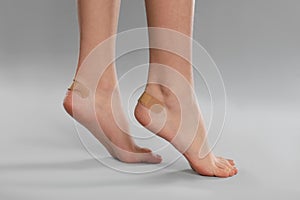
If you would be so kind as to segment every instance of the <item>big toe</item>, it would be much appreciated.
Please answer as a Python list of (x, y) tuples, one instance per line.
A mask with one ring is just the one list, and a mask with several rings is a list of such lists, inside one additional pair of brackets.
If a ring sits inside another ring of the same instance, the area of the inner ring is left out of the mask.
[(226, 164), (222, 162), (218, 162), (217, 164), (216, 162), (216, 167), (214, 171), (215, 176), (219, 177), (223, 177), (224, 178), (233, 176), (237, 173), (237, 169), (234, 167), (230, 166), (230, 167)]
[(231, 169), (227, 168), (218, 168), (217, 170), (216, 168), (214, 175), (215, 173), (215, 176), (223, 178), (226, 178), (234, 175), (233, 171)]
[(142, 155), (140, 159), (141, 162), (148, 163), (156, 164), (161, 163), (162, 159), (162, 157), (160, 155), (151, 153), (146, 153)]
[(141, 162), (150, 163), (157, 164), (161, 162), (162, 161), (162, 157), (160, 155), (152, 153), (152, 151), (150, 149), (146, 148), (140, 148), (139, 146), (139, 153), (141, 153), (140, 160)]

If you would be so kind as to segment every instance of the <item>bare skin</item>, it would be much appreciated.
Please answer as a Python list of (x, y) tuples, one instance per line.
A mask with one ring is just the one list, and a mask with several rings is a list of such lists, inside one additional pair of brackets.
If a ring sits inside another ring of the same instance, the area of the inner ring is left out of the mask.
[[(233, 160), (215, 156), (212, 152), (207, 152), (204, 157), (200, 157), (202, 149), (209, 149), (206, 138), (206, 131), (199, 107), (192, 94), (193, 86), (193, 77), (191, 64), (182, 58), (174, 54), (162, 50), (154, 49), (150, 49), (150, 65), (148, 77), (148, 83), (145, 91), (160, 101), (165, 105), (166, 118), (165, 123), (162, 128), (160, 123), (151, 118), (150, 110), (140, 103), (138, 103), (135, 109), (135, 116), (140, 123), (154, 133), (172, 143), (185, 157), (196, 172), (202, 175), (208, 176), (227, 177), (234, 176), (238, 172)], [(174, 30), (191, 37), (192, 33), (194, 3), (193, 0), (163, 0), (145, 0), (146, 6), (148, 26), (166, 28)], [(192, 141), (184, 138), (185, 133), (188, 138), (188, 133), (183, 131), (181, 139), (175, 141), (173, 140), (178, 130), (180, 122), (180, 117), (181, 109), (177, 97), (178, 95), (185, 97), (180, 100), (182, 105), (184, 105), (185, 113), (189, 112), (185, 117), (191, 121), (199, 117), (198, 127), (196, 134)], [(159, 84), (153, 84), (153, 81), (163, 82), (170, 79), (173, 88), (180, 88), (181, 85), (174, 81), (169, 73), (164, 73), (160, 71), (161, 68), (155, 64), (166, 65), (182, 75), (189, 84), (192, 90), (186, 89), (178, 89), (176, 95), (167, 88)], [(186, 43), (184, 49), (190, 57), (191, 55), (191, 43)], [(153, 40), (159, 40), (159, 34), (154, 35), (150, 35), (149, 43)], [(188, 148), (183, 150), (181, 146), (187, 146), (188, 141), (191, 143)]]
[[(190, 90), (185, 88), (180, 89), (181, 85), (168, 73), (161, 73), (155, 63), (166, 65), (173, 69), (184, 77), (193, 89), (193, 77), (191, 65), (185, 60), (178, 56), (162, 50), (150, 49), (150, 64), (148, 81), (146, 92), (164, 103), (167, 118), (162, 129), (160, 129), (161, 123), (156, 124), (154, 119), (152, 119), (148, 109), (139, 103), (136, 107), (135, 114), (138, 121), (147, 128), (173, 144), (187, 159), (194, 170), (199, 174), (209, 176), (227, 177), (235, 175), (237, 171), (232, 160), (217, 157), (211, 152), (204, 157), (199, 156), (203, 148), (207, 150), (206, 132), (199, 107)], [(129, 133), (128, 123), (123, 112), (118, 90), (116, 72), (114, 62), (105, 71), (98, 84), (95, 96), (95, 102), (93, 103), (81, 97), (80, 92), (68, 91), (64, 101), (64, 106), (67, 112), (90, 131), (106, 148), (113, 157), (121, 161), (131, 163), (139, 162), (154, 163), (161, 163), (161, 157), (152, 153), (150, 149), (138, 147), (132, 139)], [(88, 0), (90, 1), (79, 0), (78, 2), (80, 29), (80, 51), (75, 78), (84, 60), (93, 49), (100, 43), (111, 36), (116, 33), (120, 1), (118, 0)], [(160, 27), (174, 30), (191, 37), (192, 33), (193, 5), (193, 0), (146, 0), (147, 19), (149, 27)], [(191, 141), (189, 138), (189, 133), (186, 128), (180, 133), (182, 137), (181, 139), (174, 141), (180, 121), (180, 115), (182, 111), (177, 98), (178, 92), (181, 97), (181, 104), (185, 105), (184, 113), (190, 112), (185, 117), (192, 126), (195, 119), (199, 119), (197, 126), (196, 136)], [(172, 93), (169, 89), (161, 85), (150, 83), (154, 81), (166, 80), (175, 83), (171, 86), (177, 89), (177, 94)], [(120, 111), (117, 116), (117, 121), (122, 124), (122, 129), (117, 124), (111, 107), (111, 103), (113, 91), (118, 95), (114, 100), (114, 106)], [(183, 44), (185, 53), (191, 57), (191, 52), (190, 43)], [(154, 35), (150, 34), (150, 43), (155, 40), (160, 39), (159, 35)], [(183, 150), (182, 146), (188, 146), (188, 148)], [(115, 86), (117, 90), (114, 91)]]
[[(136, 163), (140, 162), (151, 163), (160, 163), (162, 159), (159, 155), (155, 155), (148, 149), (137, 146), (132, 139), (129, 133), (128, 122), (123, 112), (117, 84), (117, 79), (114, 62), (108, 66), (98, 84), (95, 96), (95, 109), (90, 101), (82, 98), (78, 92), (68, 91), (63, 104), (66, 111), (80, 123), (88, 129), (106, 148), (113, 157), (121, 161), (129, 163)], [(119, 12), (120, 2), (119, 0), (78, 0), (78, 10), (80, 29), (80, 50), (77, 68), (75, 78), (84, 60), (93, 49), (100, 43), (111, 36), (116, 33)], [(117, 98), (114, 98), (114, 104), (120, 111), (117, 116), (119, 121), (123, 125), (121, 130), (115, 121), (111, 105), (111, 99), (115, 86), (116, 88)], [(98, 127), (100, 123), (101, 129)]]

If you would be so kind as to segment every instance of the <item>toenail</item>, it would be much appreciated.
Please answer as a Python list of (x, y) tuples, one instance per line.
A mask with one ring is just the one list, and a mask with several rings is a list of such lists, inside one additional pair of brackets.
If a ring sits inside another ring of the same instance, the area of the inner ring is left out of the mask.
[(157, 154), (154, 155), (157, 156), (155, 157), (162, 158), (161, 155)]

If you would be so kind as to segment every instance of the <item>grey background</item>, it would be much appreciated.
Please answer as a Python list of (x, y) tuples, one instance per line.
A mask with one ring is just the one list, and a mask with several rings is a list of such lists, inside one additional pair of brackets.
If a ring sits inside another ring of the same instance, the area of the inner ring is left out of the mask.
[[(237, 177), (222, 179), (203, 177), (193, 174), (185, 161), (181, 159), (170, 167), (155, 173), (140, 175), (124, 174), (105, 167), (92, 158), (82, 147), (72, 121), (64, 112), (61, 105), (66, 89), (72, 80), (77, 60), (78, 46), (78, 32), (75, 1), (67, 0), (0, 0), (0, 90), (1, 98), (0, 111), (1, 128), (0, 141), (0, 199), (97, 199), (106, 198), (157, 199), (162, 197), (176, 199), (270, 199), (299, 199), (299, 167), (300, 95), (299, 89), (300, 79), (300, 41), (299, 12), (300, 2), (296, 0), (226, 0), (196, 1), (194, 38), (206, 48), (217, 64), (223, 76), (228, 96), (228, 115), (223, 135), (214, 152), (236, 159), (240, 171)], [(146, 26), (144, 2), (140, 0), (123, 0), (120, 14), (119, 31)], [(123, 74), (130, 65), (147, 62), (147, 52), (143, 51), (138, 53), (133, 53), (118, 61), (118, 73)]]

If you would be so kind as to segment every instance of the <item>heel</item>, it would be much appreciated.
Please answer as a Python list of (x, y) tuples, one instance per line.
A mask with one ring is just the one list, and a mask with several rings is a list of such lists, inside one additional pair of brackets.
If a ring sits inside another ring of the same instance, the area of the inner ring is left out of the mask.
[(71, 85), (68, 89), (68, 91), (73, 91), (80, 95), (83, 98), (85, 98), (89, 96), (89, 92), (90, 93), (88, 88), (78, 81), (74, 79), (73, 78), (73, 83)]

